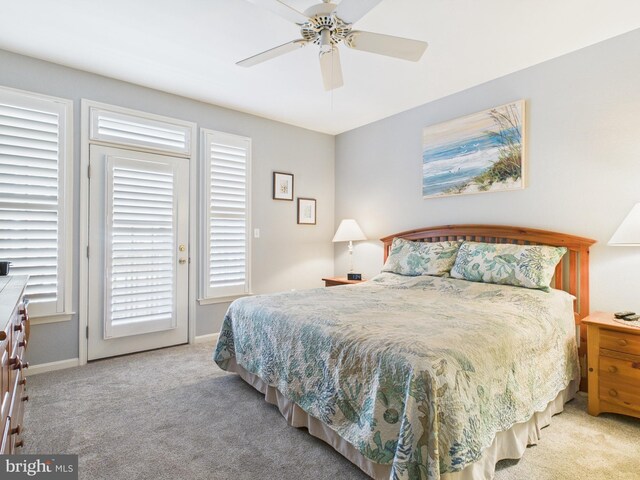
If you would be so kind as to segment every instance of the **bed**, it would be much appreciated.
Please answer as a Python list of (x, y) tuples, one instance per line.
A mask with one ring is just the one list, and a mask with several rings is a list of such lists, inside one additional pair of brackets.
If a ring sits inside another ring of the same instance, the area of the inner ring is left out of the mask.
[(361, 284), (241, 298), (232, 303), (226, 315), (214, 354), (214, 361), (225, 370), (236, 373), (262, 393), (268, 402), (276, 404), (291, 426), (306, 427), (310, 433), (328, 443), (374, 479), (429, 480), (433, 479), (458, 480), (492, 478), (498, 460), (521, 457), (527, 445), (537, 443), (540, 431), (577, 391), (581, 377), (578, 357), (584, 354), (579, 325), (588, 312), (588, 252), (593, 240), (553, 232), (504, 226), (460, 225), (413, 230), (382, 238), (386, 261), (394, 238), (423, 242), (459, 241), (559, 246), (568, 249), (557, 267), (549, 291), (424, 275), (408, 277), (385, 272)]

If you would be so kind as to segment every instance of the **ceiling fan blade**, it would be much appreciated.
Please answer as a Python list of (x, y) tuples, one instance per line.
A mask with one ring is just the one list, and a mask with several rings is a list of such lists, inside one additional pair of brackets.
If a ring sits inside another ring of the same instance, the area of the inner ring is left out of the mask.
[(343, 85), (343, 79), (340, 58), (339, 51), (337, 48), (333, 48), (330, 52), (320, 52), (320, 63), (324, 86), (327, 91), (344, 86)]
[(300, 25), (306, 23), (309, 19), (307, 16), (279, 0), (248, 0), (252, 3), (269, 10), (281, 17), (292, 22)]
[(427, 42), (399, 37), (375, 33), (359, 31), (353, 31), (347, 38), (344, 43), (349, 47), (354, 49), (412, 61), (419, 61), (428, 46)]
[(348, 24), (352, 24), (361, 18), (382, 1), (383, 0), (342, 0), (334, 12), (336, 16)]
[(242, 60), (236, 63), (237, 66), (250, 67), (263, 62), (277, 57), (305, 46), (308, 42), (304, 40), (295, 40), (278, 46)]

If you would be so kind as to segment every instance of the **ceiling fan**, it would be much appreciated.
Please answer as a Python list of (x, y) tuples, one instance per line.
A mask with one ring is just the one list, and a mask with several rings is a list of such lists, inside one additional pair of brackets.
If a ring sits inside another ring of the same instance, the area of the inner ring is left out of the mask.
[(250, 67), (274, 58), (312, 43), (320, 47), (319, 57), (322, 76), (325, 90), (330, 90), (343, 86), (343, 80), (338, 45), (342, 43), (348, 47), (354, 49), (417, 62), (422, 56), (428, 45), (426, 42), (370, 32), (352, 30), (353, 24), (383, 0), (343, 0), (337, 5), (328, 0), (310, 7), (302, 13), (279, 0), (248, 0), (252, 3), (265, 8), (282, 17), (300, 26), (302, 39), (297, 39), (237, 62), (239, 66)]

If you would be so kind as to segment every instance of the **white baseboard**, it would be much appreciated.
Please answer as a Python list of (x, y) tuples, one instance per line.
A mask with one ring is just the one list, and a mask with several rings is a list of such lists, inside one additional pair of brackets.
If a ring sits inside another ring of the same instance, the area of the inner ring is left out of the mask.
[(52, 371), (75, 367), (80, 365), (79, 358), (73, 358), (60, 361), (53, 362), (40, 364), (36, 365), (30, 365), (28, 369), (24, 370), (25, 375), (29, 376)]
[(207, 343), (212, 342), (210, 343), (216, 342), (219, 335), (219, 333), (215, 333), (211, 334), (208, 334), (204, 335), (196, 336), (193, 342), (197, 344), (202, 343)]
[[(34, 365), (30, 365), (29, 368), (24, 370), (24, 375), (29, 376), (52, 371), (60, 370), (79, 366), (80, 364), (79, 358), (73, 358), (59, 361)], [(198, 344), (203, 343), (212, 343), (216, 342), (219, 335), (219, 333), (210, 334), (198, 336), (196, 336), (194, 343)]]

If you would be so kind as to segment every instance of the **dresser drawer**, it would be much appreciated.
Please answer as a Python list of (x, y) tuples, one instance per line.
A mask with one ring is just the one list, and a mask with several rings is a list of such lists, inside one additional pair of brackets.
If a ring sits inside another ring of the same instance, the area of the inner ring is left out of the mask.
[(21, 371), (17, 376), (15, 381), (9, 414), (10, 422), (10, 435), (13, 437), (11, 443), (15, 446), (21, 446), (22, 442), (24, 407), (25, 403), (28, 398), (25, 393), (25, 385)]
[(610, 378), (601, 378), (599, 385), (599, 396), (601, 400), (619, 405), (632, 410), (640, 412), (640, 385), (634, 385), (616, 382), (611, 380)]
[(11, 396), (9, 392), (8, 391), (4, 393), (3, 393), (2, 397), (1, 410), (1, 418), (4, 419), (8, 416), (11, 404)]
[(10, 418), (7, 417), (2, 428), (2, 434), (0, 446), (0, 454), (6, 455), (11, 453), (11, 447), (10, 426)]
[[(4, 394), (9, 392), (11, 383), (10, 380), (10, 368), (9, 361), (10, 357), (9, 344), (9, 340), (0, 343), (0, 363), (1, 367), (0, 374), (0, 395), (4, 398)], [(5, 417), (3, 412), (3, 417), (0, 417), (0, 425), (1, 423), (1, 419)]]
[(12, 322), (12, 350), (14, 351), (20, 347), (26, 347), (27, 342), (26, 339), (26, 333), (28, 325), (25, 315), (17, 314)]
[(599, 367), (600, 379), (612, 382), (619, 382), (635, 386), (640, 388), (640, 357), (632, 357), (628, 359), (614, 358), (604, 356), (600, 357)]
[[(15, 331), (13, 332), (12, 341), (12, 350), (15, 351), (19, 346), (22, 347), (26, 346), (25, 340), (25, 336), (23, 332), (24, 331)], [(21, 323), (17, 325), (14, 325), (14, 328), (18, 327), (16, 328), (24, 329), (24, 325)]]
[(609, 350), (631, 354), (640, 355), (640, 334), (638, 335), (616, 331), (611, 330), (601, 329), (600, 332), (600, 349)]

